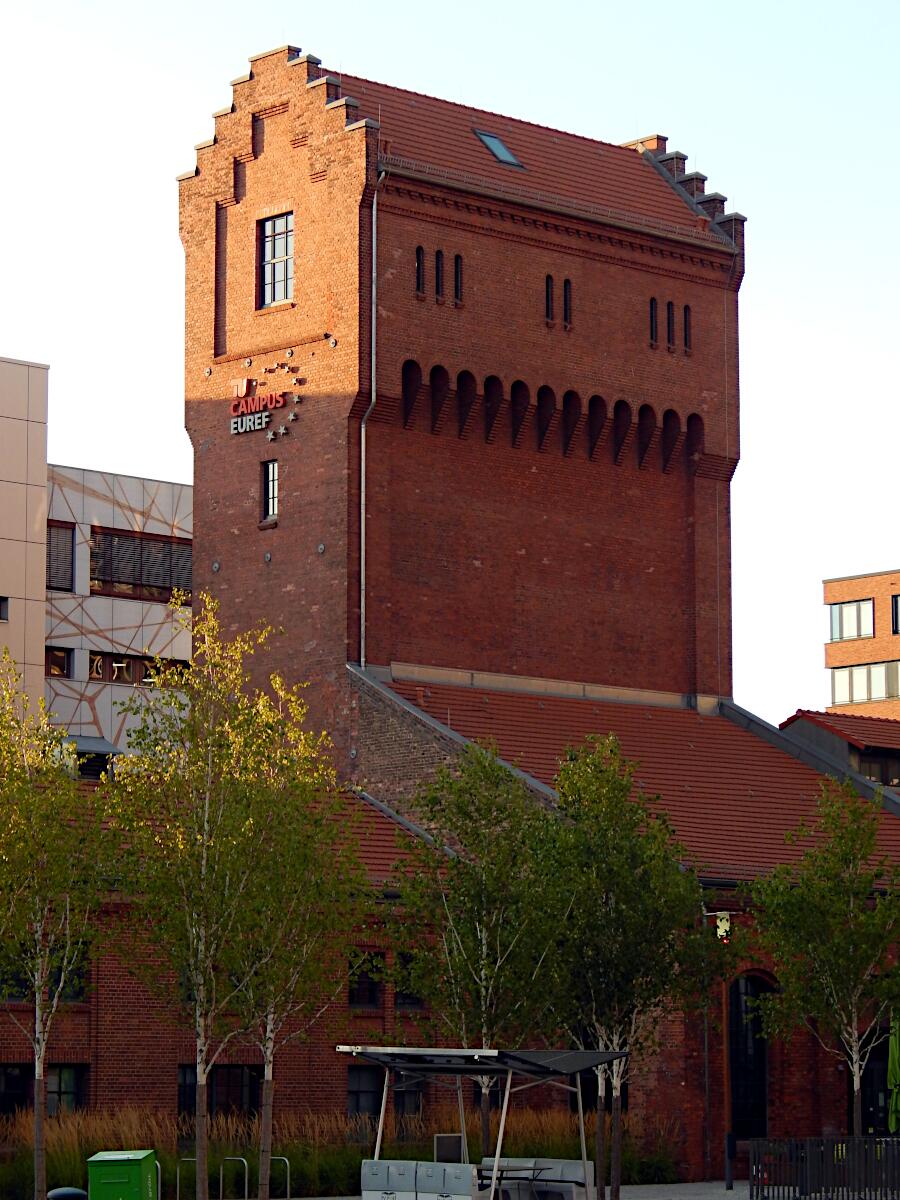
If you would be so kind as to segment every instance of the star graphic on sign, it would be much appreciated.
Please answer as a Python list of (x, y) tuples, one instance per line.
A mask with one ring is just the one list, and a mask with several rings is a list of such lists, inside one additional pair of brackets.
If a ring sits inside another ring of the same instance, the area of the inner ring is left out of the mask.
[(292, 410), (289, 415), (288, 420), (291, 422), (296, 421), (298, 418), (297, 412)]
[(288, 430), (286, 425), (282, 424), (278, 430), (279, 435), (284, 436), (288, 434)]
[(268, 441), (274, 441), (276, 436), (274, 429), (269, 429), (266, 436)]

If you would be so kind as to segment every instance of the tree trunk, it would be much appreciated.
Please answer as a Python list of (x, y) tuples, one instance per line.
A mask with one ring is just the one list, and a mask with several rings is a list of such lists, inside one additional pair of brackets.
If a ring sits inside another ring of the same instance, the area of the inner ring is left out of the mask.
[(273, 1111), (273, 1064), (271, 1058), (266, 1058), (264, 1069), (260, 1121), (259, 1169), (258, 1200), (269, 1200), (270, 1192), (270, 1175), (272, 1147)]
[(605, 1073), (601, 1068), (597, 1068), (598, 1090), (595, 1136), (595, 1174), (596, 1200), (605, 1200), (606, 1188), (606, 1123), (605, 1102), (606, 1080)]
[(490, 1094), (489, 1090), (490, 1084), (486, 1086), (483, 1082), (481, 1085), (481, 1102), (480, 1106), (481, 1118), (482, 1156), (487, 1158), (491, 1153), (490, 1112)]
[(610, 1200), (620, 1200), (622, 1153), (621, 1091), (620, 1087), (614, 1081), (612, 1104), (611, 1143)]
[(37, 1061), (35, 1065), (34, 1098), (34, 1200), (46, 1200), (47, 1191), (45, 1135), (46, 1092), (43, 1061)]
[(195, 1118), (196, 1200), (209, 1200), (208, 1157), (208, 1096), (206, 1071), (198, 1063), (196, 1091)]
[(862, 1136), (861, 1076), (862, 1076), (861, 1059), (858, 1044), (852, 1047), (852, 1054), (851, 1065), (853, 1092), (853, 1123), (852, 1134), (857, 1137)]

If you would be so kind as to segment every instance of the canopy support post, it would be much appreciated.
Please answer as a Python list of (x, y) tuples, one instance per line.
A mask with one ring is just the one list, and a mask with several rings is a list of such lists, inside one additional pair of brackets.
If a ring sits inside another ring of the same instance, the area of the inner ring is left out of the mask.
[(378, 1160), (380, 1156), (385, 1120), (389, 1086), (390, 1069), (385, 1066), (384, 1084), (374, 1154), (374, 1160)]
[[(579, 1071), (575, 1075), (581, 1153), (584, 1176), (585, 1194), (585, 1200), (591, 1200), (591, 1190), (588, 1177), (588, 1167), (586, 1143), (581, 1077)], [(601, 1120), (601, 1116), (598, 1103), (597, 1119)]]
[(512, 1069), (508, 1070), (499, 1124), (497, 1141), (492, 1172), (490, 1193), (487, 1200), (495, 1200), (496, 1189), (502, 1145), (511, 1087)]
[(469, 1164), (469, 1160), (462, 1085), (462, 1076), (456, 1075), (456, 1085), (461, 1137), (461, 1159), (464, 1164)]

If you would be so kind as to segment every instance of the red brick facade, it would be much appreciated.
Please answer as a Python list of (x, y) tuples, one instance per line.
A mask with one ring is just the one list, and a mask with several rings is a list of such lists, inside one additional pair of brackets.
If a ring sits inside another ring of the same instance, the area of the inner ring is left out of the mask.
[[(194, 588), (216, 594), (226, 629), (237, 631), (263, 619), (279, 630), (257, 668), (308, 681), (312, 720), (331, 731), (342, 776), (406, 815), (418, 782), (459, 751), (462, 735), (415, 682), (417, 667), (479, 677), (483, 687), (539, 689), (587, 697), (595, 693), (711, 713), (731, 693), (730, 482), (739, 457), (737, 296), (743, 272), (743, 224), (658, 138), (627, 148), (589, 141), (355, 79), (334, 80), (311, 58), (286, 47), (253, 60), (180, 187), (180, 227), (186, 262), (185, 423), (195, 450)], [(686, 1177), (719, 1176), (730, 1105), (720, 1023), (677, 1016), (667, 1024), (660, 1058), (633, 1078), (632, 1111), (670, 1114)], [(151, 1103), (174, 1104), (177, 1064), (192, 1061), (185, 1033), (151, 1033), (156, 1015), (117, 967), (103, 963), (90, 1005), (65, 1017), (80, 1032), (57, 1043), (91, 1063), (91, 1100), (123, 1102), (146, 1065)], [(770, 1132), (797, 1134), (844, 1127), (846, 1102), (835, 1070), (803, 1040), (789, 1051), (774, 1047), (770, 1063)], [(287, 1052), (278, 1067), (279, 1104), (344, 1105), (346, 1070), (331, 1050), (336, 1029), (323, 1027), (312, 1047)], [(294, 214), (294, 294), (279, 305), (260, 307), (260, 241), (265, 220)], [(362, 424), (371, 403), (372, 233), (377, 194), (376, 397), (366, 427), (365, 661), (360, 665), (360, 524)], [(232, 434), (230, 421), (240, 394), (284, 396), (265, 429)], [(390, 866), (396, 823), (369, 808), (365, 851), (376, 878)], [(262, 520), (262, 462), (279, 462), (278, 518)], [(500, 165), (475, 135), (477, 128), (502, 135), (522, 166)], [(389, 1040), (396, 1020), (390, 993), (383, 1010), (364, 1018)], [(391, 694), (392, 663), (408, 682)], [(443, 253), (443, 296), (436, 283), (436, 253)], [(344, 1009), (334, 1019), (352, 1035), (354, 1021)]]

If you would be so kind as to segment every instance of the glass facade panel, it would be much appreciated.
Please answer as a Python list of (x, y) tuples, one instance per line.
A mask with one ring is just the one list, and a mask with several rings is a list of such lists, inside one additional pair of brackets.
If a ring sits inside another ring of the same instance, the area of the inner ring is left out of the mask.
[(853, 702), (865, 701), (869, 699), (868, 686), (868, 668), (865, 666), (851, 668), (851, 693)]
[(840, 640), (841, 634), (840, 609), (838, 605), (830, 605), (830, 612), (831, 640), (835, 641)]
[(859, 637), (870, 637), (874, 636), (874, 605), (872, 600), (868, 600), (859, 602)]
[(842, 634), (842, 638), (853, 638), (858, 636), (858, 611), (856, 603), (850, 603), (841, 605)]
[(834, 704), (845, 704), (850, 702), (850, 678), (849, 669), (844, 668), (832, 671), (833, 701)]
[(874, 700), (883, 699), (887, 697), (887, 665), (883, 663), (871, 665), (869, 673), (869, 686), (870, 698)]

